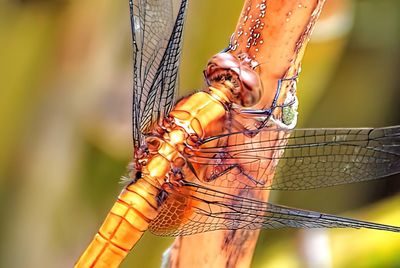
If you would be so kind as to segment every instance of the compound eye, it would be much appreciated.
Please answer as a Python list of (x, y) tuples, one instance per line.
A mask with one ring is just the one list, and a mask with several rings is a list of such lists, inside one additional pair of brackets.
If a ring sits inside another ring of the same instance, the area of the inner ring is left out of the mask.
[(208, 83), (215, 87), (219, 84), (223, 87), (220, 90), (226, 89), (224, 93), (230, 92), (233, 95), (226, 96), (233, 102), (239, 104), (245, 107), (253, 106), (261, 99), (261, 81), (258, 73), (252, 66), (256, 63), (249, 58), (249, 57), (246, 53), (242, 53), (238, 58), (229, 53), (219, 53), (210, 60), (204, 73)]
[(240, 91), (241, 103), (244, 107), (246, 107), (251, 106), (255, 104), (260, 100), (261, 96), (261, 82), (258, 74), (252, 69), (245, 67), (243, 67), (239, 77), (242, 83), (242, 86)]

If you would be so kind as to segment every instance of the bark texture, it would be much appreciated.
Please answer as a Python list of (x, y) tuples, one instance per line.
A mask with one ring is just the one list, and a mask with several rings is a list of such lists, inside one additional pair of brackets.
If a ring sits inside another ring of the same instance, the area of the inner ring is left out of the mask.
[[(296, 1), (272, 0), (246, 0), (244, 4), (237, 26), (231, 41), (232, 49), (230, 53), (239, 56), (245, 53), (259, 64), (255, 69), (260, 76), (263, 91), (260, 101), (252, 108), (269, 108), (276, 92), (278, 80), (295, 76), (299, 71), (304, 51), (316, 22), (324, 4), (325, 0), (300, 0)], [(178, 237), (164, 255), (163, 266), (176, 268), (191, 267), (250, 267), (253, 254), (260, 230), (228, 230), (210, 232), (184, 237)], [(291, 83), (284, 83), (282, 87), (278, 103), (286, 98), (286, 94), (291, 87)], [(268, 191), (258, 191), (252, 197), (260, 200), (267, 201), (269, 195)], [(231, 189), (231, 194), (238, 194), (238, 190)], [(279, 114), (275, 114), (278, 119)]]

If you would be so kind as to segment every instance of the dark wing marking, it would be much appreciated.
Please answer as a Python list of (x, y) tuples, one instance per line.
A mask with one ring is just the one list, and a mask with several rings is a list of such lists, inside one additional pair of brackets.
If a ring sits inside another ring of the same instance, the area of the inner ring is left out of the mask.
[[(173, 190), (171, 194), (172, 199), (177, 200), (181, 200), (182, 203), (191, 204), (192, 213), (170, 214), (162, 209), (160, 214), (150, 225), (150, 230), (157, 235), (187, 235), (216, 230), (259, 229), (263, 228), (267, 229), (291, 227), (302, 228), (364, 228), (396, 232), (400, 232), (400, 227), (393, 226), (363, 221), (332, 215), (282, 206), (247, 198), (237, 195), (233, 195), (221, 192), (192, 183), (187, 182), (183, 187), (193, 194), (185, 195), (180, 193), (183, 189)], [(172, 219), (181, 216), (180, 223), (176, 223), (172, 226), (167, 224), (169, 219)]]
[(207, 172), (209, 183), (214, 186), (282, 190), (303, 190), (364, 181), (380, 178), (400, 172), (400, 126), (382, 128), (330, 129), (298, 129), (290, 131), (271, 129), (263, 130), (254, 136), (242, 133), (233, 133), (210, 138), (198, 148), (186, 149), (186, 157), (193, 166), (204, 166)]
[(174, 24), (172, 5), (172, 1), (142, 0), (130, 0), (131, 23), (133, 40), (134, 58), (134, 83), (133, 106), (133, 134), (134, 142), (136, 147), (142, 145), (143, 139), (142, 133), (148, 132), (151, 125), (159, 120), (159, 117), (168, 113), (174, 103), (176, 91), (176, 85), (182, 42), (182, 36), (187, 0), (182, 0), (178, 14)]

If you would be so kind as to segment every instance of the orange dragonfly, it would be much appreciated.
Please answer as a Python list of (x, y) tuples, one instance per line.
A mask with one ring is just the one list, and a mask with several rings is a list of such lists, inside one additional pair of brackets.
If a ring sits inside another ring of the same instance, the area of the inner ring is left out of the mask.
[[(271, 190), (304, 190), (376, 179), (400, 173), (400, 126), (380, 128), (312, 129), (292, 129), (296, 121), (297, 100), (294, 94), (289, 94), (283, 103), (279, 103), (282, 86), (286, 83), (295, 94), (296, 77), (278, 80), (275, 94), (270, 105), (265, 109), (248, 108), (260, 96), (256, 90), (260, 85), (256, 71), (257, 63), (246, 55), (235, 56), (232, 52), (236, 47), (234, 42), (210, 60), (204, 73), (208, 88), (175, 102), (177, 78), (187, 0), (181, 0), (178, 15), (173, 19), (172, 5), (170, 1), (142, 0), (131, 0), (130, 5), (134, 55), (133, 135), (134, 143), (134, 160), (129, 183), (122, 191), (93, 240), (74, 267), (117, 267), (147, 229), (158, 235), (188, 235), (216, 230), (228, 230), (290, 227), (313, 228), (365, 228), (395, 232), (400, 232), (400, 227), (369, 222), (278, 205), (263, 201), (256, 196)], [(284, 115), (275, 119), (277, 109)]]

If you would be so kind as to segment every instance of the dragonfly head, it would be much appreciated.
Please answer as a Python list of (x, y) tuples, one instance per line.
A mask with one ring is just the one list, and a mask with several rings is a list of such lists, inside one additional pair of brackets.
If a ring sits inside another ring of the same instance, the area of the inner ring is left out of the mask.
[(262, 91), (261, 81), (259, 75), (255, 70), (258, 64), (253, 60), (250, 59), (247, 54), (243, 53), (237, 57), (227, 52), (221, 52), (212, 57), (208, 63), (204, 73), (208, 84), (225, 91), (224, 92), (231, 101), (242, 106), (247, 107), (254, 105), (260, 100)]

